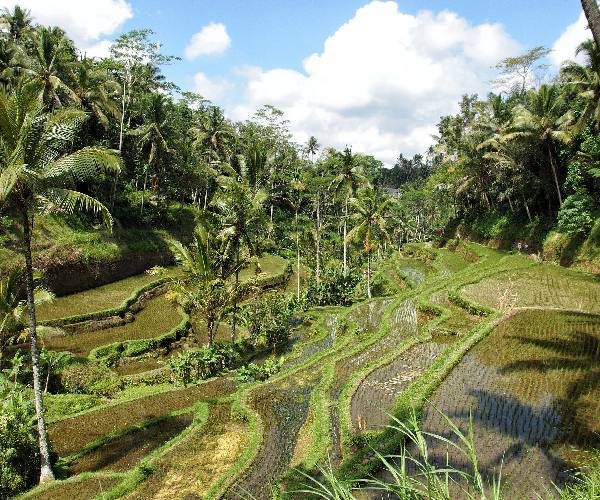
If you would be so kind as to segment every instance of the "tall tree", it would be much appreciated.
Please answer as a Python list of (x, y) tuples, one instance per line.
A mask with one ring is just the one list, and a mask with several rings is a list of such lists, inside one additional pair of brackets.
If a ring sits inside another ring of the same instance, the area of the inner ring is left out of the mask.
[(10, 39), (14, 42), (20, 41), (24, 34), (31, 30), (33, 21), (30, 11), (22, 8), (18, 5), (15, 5), (12, 11), (7, 8), (3, 8), (1, 17), (2, 21), (7, 27), (7, 29)]
[(600, 9), (598, 5), (597, 0), (581, 0), (582, 7), (586, 17), (595, 42), (598, 47), (600, 47)]
[(47, 110), (57, 109), (68, 104), (79, 104), (79, 98), (70, 86), (71, 71), (75, 60), (75, 48), (62, 29), (41, 27), (36, 30), (33, 39), (34, 44), (33, 51), (24, 60), (23, 73), (38, 84), (40, 91), (40, 99)]
[(206, 323), (209, 346), (213, 344), (218, 327), (235, 297), (237, 292), (230, 278), (235, 271), (235, 267), (227, 265), (222, 258), (223, 254), (220, 250), (216, 251), (215, 246), (216, 238), (207, 228), (206, 221), (201, 221), (194, 233), (192, 244), (188, 247), (183, 246), (180, 242), (174, 242), (173, 247), (176, 258), (180, 263), (184, 272), (184, 278), (180, 280), (175, 288), (176, 297), (188, 313), (199, 313)]
[[(238, 304), (239, 274), (242, 267), (247, 263), (249, 258), (258, 256), (259, 250), (257, 242), (261, 229), (263, 212), (262, 205), (266, 197), (263, 191), (253, 193), (246, 182), (239, 178), (233, 177), (221, 177), (221, 193), (215, 204), (218, 216), (220, 229), (218, 237), (226, 247), (230, 247), (230, 260), (233, 264), (235, 280), (234, 285), (235, 294), (233, 300), (233, 308), (231, 338), (232, 342), (236, 342)], [(242, 258), (241, 253), (245, 249), (247, 253), (248, 259)]]
[(345, 277), (348, 272), (347, 232), (348, 218), (348, 207), (350, 199), (361, 185), (366, 183), (366, 179), (360, 166), (357, 161), (356, 157), (352, 152), (351, 148), (346, 147), (343, 152), (337, 152), (334, 157), (336, 174), (331, 184), (331, 187), (334, 193), (343, 200), (344, 208), (343, 235), (343, 270)]
[(355, 212), (352, 216), (356, 222), (355, 226), (348, 235), (348, 240), (358, 240), (363, 242), (365, 252), (367, 256), (367, 295), (369, 299), (372, 298), (371, 284), (371, 257), (373, 250), (379, 249), (384, 242), (389, 240), (388, 225), (386, 219), (388, 210), (392, 201), (389, 197), (382, 195), (381, 191), (369, 186), (369, 187), (359, 189), (355, 198), (351, 198), (350, 203)]
[(594, 41), (588, 40), (580, 45), (576, 50), (577, 55), (584, 54), (586, 61), (586, 65), (581, 65), (575, 62), (569, 62), (564, 65), (561, 70), (561, 77), (565, 79), (567, 83), (573, 86), (578, 98), (583, 102), (584, 106), (577, 123), (576, 131), (581, 131), (588, 123), (591, 118), (598, 128), (600, 124), (600, 51)]
[(107, 150), (91, 146), (71, 152), (73, 142), (77, 139), (86, 116), (82, 111), (66, 109), (52, 114), (46, 114), (37, 97), (40, 88), (31, 83), (18, 88), (12, 94), (0, 93), (0, 209), (13, 212), (21, 218), (23, 233), (23, 251), (25, 262), (25, 276), (35, 404), (38, 428), (41, 463), (40, 482), (53, 479), (44, 414), (40, 376), (36, 316), (34, 294), (34, 278), (32, 258), (32, 229), (36, 210), (72, 212), (78, 210), (86, 210), (101, 214), (106, 224), (111, 225), (111, 217), (105, 206), (91, 197), (68, 187), (78, 181), (85, 181), (96, 178), (106, 172), (114, 172), (120, 169), (120, 158)]
[(163, 182), (165, 175), (166, 156), (172, 151), (167, 141), (167, 116), (166, 107), (167, 97), (159, 93), (153, 93), (148, 96), (147, 103), (145, 107), (144, 120), (143, 124), (137, 128), (129, 132), (130, 135), (138, 137), (138, 143), (140, 150), (146, 161), (143, 173), (143, 185), (140, 209), (140, 214), (143, 214), (145, 194), (147, 187), (148, 176), (150, 172), (154, 175), (162, 174)]
[(568, 143), (571, 137), (569, 130), (572, 120), (572, 114), (565, 111), (561, 94), (557, 86), (542, 85), (538, 90), (529, 92), (527, 105), (517, 105), (513, 112), (513, 119), (512, 130), (506, 137), (511, 138), (523, 138), (531, 140), (542, 147), (546, 151), (559, 204), (563, 202), (558, 174), (556, 144), (561, 143)]

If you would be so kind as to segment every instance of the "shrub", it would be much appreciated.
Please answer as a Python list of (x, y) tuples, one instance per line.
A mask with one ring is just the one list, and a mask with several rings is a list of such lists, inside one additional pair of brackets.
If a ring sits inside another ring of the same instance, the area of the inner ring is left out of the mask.
[(185, 386), (216, 375), (222, 371), (235, 365), (240, 360), (240, 355), (236, 348), (230, 345), (216, 343), (211, 346), (207, 345), (199, 349), (186, 351), (175, 357), (169, 358), (168, 362), (171, 372), (171, 378), (177, 384), (182, 384)]
[(584, 235), (588, 233), (592, 227), (594, 220), (592, 214), (594, 207), (593, 199), (584, 191), (580, 191), (567, 197), (559, 210), (557, 224), (559, 231), (572, 235)]
[(239, 379), (244, 382), (263, 381), (280, 371), (284, 361), (284, 358), (269, 358), (261, 366), (254, 363), (249, 364), (239, 369)]
[(14, 387), (5, 379), (0, 379), (0, 394), (2, 401), (0, 408), (0, 498), (9, 498), (33, 485), (39, 472), (39, 459), (36, 435), (34, 429), (35, 412), (31, 402), (22, 391)]
[(355, 289), (360, 280), (360, 274), (353, 272), (349, 272), (345, 277), (341, 269), (336, 269), (328, 268), (323, 271), (319, 284), (317, 284), (315, 279), (311, 278), (308, 285), (307, 298), (309, 303), (316, 306), (335, 305), (347, 306), (351, 304)]
[(290, 297), (280, 294), (268, 294), (261, 298), (255, 300), (241, 311), (240, 317), (243, 324), (247, 327), (252, 345), (255, 347), (262, 344), (272, 347), (276, 347), (284, 344), (288, 341), (290, 332), (290, 322), (294, 314), (305, 306), (302, 300), (300, 302), (294, 297)]
[(80, 394), (88, 394), (111, 397), (120, 389), (120, 380), (110, 369), (104, 366), (93, 363), (77, 363), (67, 367), (60, 373), (60, 381), (64, 389), (68, 392)]

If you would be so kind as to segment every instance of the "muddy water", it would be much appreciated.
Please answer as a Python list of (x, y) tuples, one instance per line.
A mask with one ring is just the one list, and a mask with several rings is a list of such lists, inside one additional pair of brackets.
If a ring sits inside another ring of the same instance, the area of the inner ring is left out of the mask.
[[(410, 300), (406, 300), (390, 315), (390, 332), (362, 351), (347, 358), (343, 358), (336, 363), (334, 380), (330, 392), (330, 400), (334, 403), (338, 401), (342, 391), (350, 376), (356, 371), (388, 352), (404, 340), (418, 333), (416, 305)], [(380, 329), (385, 311), (392, 302), (389, 298), (380, 300), (365, 304), (355, 310), (352, 319), (361, 324), (364, 329)], [(330, 452), (332, 463), (337, 466), (342, 459), (339, 435), (339, 409), (334, 405), (330, 411), (332, 434), (332, 448)]]
[(313, 390), (319, 381), (319, 375), (315, 373), (304, 373), (304, 380), (301, 375), (294, 376), (294, 380), (285, 383), (269, 384), (257, 388), (251, 396), (250, 404), (260, 415), (264, 425), (262, 446), (246, 474), (231, 487), (224, 496), (228, 499), (251, 498), (263, 499), (271, 498), (271, 486), (288, 468), (295, 450), (297, 435), (308, 415), (310, 396)]
[(353, 428), (358, 431), (373, 430), (388, 425), (390, 421), (390, 414), (393, 410), (396, 399), (401, 392), (426, 369), (431, 365), (436, 358), (445, 348), (444, 344), (433, 342), (426, 342), (414, 346), (398, 356), (390, 363), (375, 370), (365, 378), (356, 391), (352, 399), (351, 412)]
[(418, 284), (422, 283), (426, 279), (426, 275), (425, 271), (410, 267), (401, 267), (399, 270), (407, 276), (413, 283)]
[[(535, 498), (535, 492), (546, 498), (553, 489), (552, 482), (563, 483), (568, 469), (573, 467), (574, 448), (585, 449), (598, 446), (600, 426), (600, 318), (596, 316), (539, 311), (524, 311), (503, 322), (489, 336), (468, 352), (435, 393), (423, 415), (423, 429), (455, 440), (439, 410), (454, 420), (463, 432), (467, 431), (470, 413), (473, 423), (474, 439), (482, 472), (488, 477), (499, 473), (500, 467), (508, 496), (517, 495), (521, 498)], [(439, 465), (444, 465), (448, 456), (452, 466), (468, 469), (463, 456), (439, 441), (430, 440), (430, 456)]]
[(290, 368), (301, 364), (314, 355), (333, 346), (337, 337), (340, 324), (339, 315), (332, 313), (325, 316), (324, 324), (327, 334), (321, 339), (307, 344), (303, 346), (301, 354), (297, 357), (292, 359), (285, 363), (285, 369)]

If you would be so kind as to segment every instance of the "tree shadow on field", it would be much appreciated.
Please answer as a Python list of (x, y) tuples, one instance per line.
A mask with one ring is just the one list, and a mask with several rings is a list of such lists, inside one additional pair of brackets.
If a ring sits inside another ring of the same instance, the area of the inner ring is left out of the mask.
[[(591, 448), (600, 446), (600, 437), (598, 425), (598, 419), (600, 391), (600, 324), (596, 324), (599, 333), (593, 334), (578, 328), (566, 338), (565, 336), (544, 339), (519, 336), (509, 337), (520, 341), (523, 344), (533, 346), (554, 355), (554, 357), (516, 361), (500, 369), (501, 374), (536, 372), (552, 377), (551, 372), (555, 372), (562, 382), (568, 382), (562, 397), (557, 399), (555, 405), (560, 416), (561, 432), (555, 444), (566, 444), (579, 447)], [(597, 321), (598, 316), (584, 315), (593, 318)]]

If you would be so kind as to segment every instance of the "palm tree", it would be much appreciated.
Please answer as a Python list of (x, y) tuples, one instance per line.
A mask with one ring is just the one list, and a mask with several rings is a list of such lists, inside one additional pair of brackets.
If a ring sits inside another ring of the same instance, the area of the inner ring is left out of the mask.
[(227, 162), (230, 160), (233, 150), (234, 133), (233, 129), (225, 117), (221, 108), (214, 106), (210, 106), (206, 113), (202, 113), (200, 120), (199, 127), (194, 131), (196, 136), (194, 143), (196, 148), (207, 157), (208, 161)]
[(119, 108), (115, 101), (111, 99), (111, 93), (119, 93), (119, 84), (115, 81), (108, 77), (106, 72), (96, 68), (93, 62), (88, 59), (83, 59), (80, 63), (76, 65), (73, 74), (73, 90), (77, 97), (83, 109), (88, 112), (93, 116), (97, 123), (107, 130), (109, 126), (109, 118), (119, 118), (120, 114)]
[(351, 148), (346, 147), (343, 152), (336, 154), (338, 172), (331, 183), (331, 187), (335, 194), (343, 198), (344, 202), (343, 250), (343, 270), (345, 277), (348, 271), (347, 258), (347, 232), (348, 206), (350, 198), (354, 195), (359, 186), (367, 183), (361, 168), (357, 163), (356, 156), (352, 154)]
[(306, 149), (307, 154), (311, 155), (311, 162), (314, 163), (314, 157), (319, 149), (320, 147), (316, 137), (312, 136), (311, 136), (307, 142)]
[(30, 79), (38, 83), (40, 88), (40, 99), (48, 110), (59, 108), (63, 105), (61, 98), (66, 98), (69, 102), (79, 105), (80, 101), (76, 93), (71, 89), (66, 78), (67, 74), (71, 72), (71, 65), (73, 64), (75, 51), (70, 40), (66, 36), (64, 32), (58, 28), (50, 28), (40, 27), (36, 32), (34, 40), (35, 44), (32, 54), (25, 61), (23, 71)]
[(1, 17), (3, 22), (7, 27), (9, 35), (13, 42), (16, 42), (22, 38), (23, 34), (31, 29), (33, 20), (30, 11), (22, 8), (18, 5), (15, 5), (13, 11), (7, 8), (3, 8)]
[(213, 344), (217, 329), (227, 310), (237, 294), (237, 290), (232, 283), (230, 277), (237, 269), (226, 265), (221, 258), (221, 253), (212, 248), (214, 239), (204, 224), (200, 223), (194, 233), (192, 244), (188, 247), (183, 246), (180, 242), (173, 243), (173, 251), (186, 277), (175, 286), (175, 293), (179, 301), (188, 313), (198, 312), (202, 315), (207, 326), (208, 342), (209, 346)]
[(596, 45), (600, 47), (600, 10), (598, 6), (597, 0), (581, 0), (582, 7), (588, 21), (589, 26), (592, 32), (594, 40)]
[(66, 109), (50, 114), (46, 113), (38, 99), (39, 87), (29, 82), (10, 94), (0, 91), (0, 210), (12, 212), (21, 218), (23, 231), (23, 250), (25, 261), (25, 278), (35, 404), (38, 428), (41, 463), (40, 483), (53, 478), (50, 460), (40, 380), (39, 359), (34, 293), (34, 279), (32, 259), (32, 231), (35, 210), (71, 212), (85, 210), (101, 214), (107, 225), (111, 225), (112, 220), (106, 207), (92, 197), (67, 187), (77, 181), (91, 180), (106, 172), (114, 172), (120, 170), (120, 159), (106, 148), (88, 147), (71, 152), (72, 145), (87, 117), (83, 111)]
[(570, 112), (563, 113), (563, 103), (558, 86), (543, 85), (536, 91), (531, 91), (528, 97), (528, 106), (518, 105), (513, 109), (513, 122), (510, 131), (507, 135), (506, 139), (524, 138), (532, 141), (544, 149), (548, 157), (559, 205), (563, 205), (556, 163), (555, 143), (569, 143), (571, 136), (568, 130), (573, 118)]
[(147, 110), (144, 117), (144, 123), (137, 128), (129, 132), (129, 135), (138, 136), (138, 145), (142, 153), (146, 158), (146, 165), (144, 169), (144, 177), (140, 209), (140, 214), (143, 214), (144, 204), (144, 198), (147, 187), (148, 175), (149, 171), (152, 171), (154, 175), (158, 174), (160, 169), (164, 170), (164, 158), (167, 154), (173, 152), (166, 141), (167, 125), (167, 120), (166, 105), (167, 97), (159, 93), (154, 93), (149, 96), (147, 106)]
[(348, 240), (359, 240), (363, 242), (364, 246), (364, 250), (367, 255), (367, 295), (369, 299), (372, 297), (371, 288), (371, 255), (373, 250), (381, 248), (381, 244), (389, 240), (388, 226), (386, 220), (387, 212), (392, 202), (391, 198), (382, 195), (380, 191), (370, 186), (358, 190), (356, 198), (351, 198), (350, 203), (355, 211), (354, 218), (356, 222), (355, 226), (348, 235)]
[(235, 279), (234, 284), (235, 294), (233, 304), (231, 339), (233, 344), (236, 339), (237, 316), (238, 302), (237, 291), (239, 287), (239, 271), (248, 261), (241, 258), (241, 251), (245, 248), (250, 258), (257, 256), (259, 251), (257, 242), (263, 218), (262, 206), (267, 197), (263, 191), (253, 193), (246, 182), (238, 178), (221, 176), (220, 181), (220, 195), (216, 201), (215, 206), (221, 229), (217, 237), (229, 251), (226, 251), (225, 258), (229, 258), (233, 263)]
[(590, 118), (594, 120), (597, 128), (600, 124), (600, 51), (593, 40), (587, 40), (578, 46), (576, 53), (578, 55), (583, 53), (587, 61), (587, 65), (581, 65), (575, 62), (568, 62), (562, 68), (562, 75), (570, 85), (574, 87), (580, 100), (584, 103), (584, 108), (576, 125), (576, 130), (581, 131), (587, 124)]

